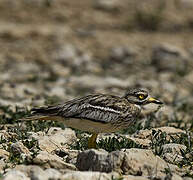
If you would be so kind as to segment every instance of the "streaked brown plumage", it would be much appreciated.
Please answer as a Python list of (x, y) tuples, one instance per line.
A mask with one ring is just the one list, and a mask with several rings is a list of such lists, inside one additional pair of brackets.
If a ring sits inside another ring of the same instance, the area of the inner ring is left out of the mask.
[(161, 102), (153, 98), (149, 97), (147, 91), (138, 89), (131, 89), (122, 97), (117, 96), (100, 94), (90, 95), (80, 98), (72, 100), (60, 105), (36, 108), (32, 108), (32, 117), (27, 118), (27, 120), (47, 120), (62, 121), (66, 126), (90, 132), (94, 134), (91, 138), (89, 144), (90, 147), (96, 147), (96, 138), (98, 133), (107, 132), (114, 132), (128, 127), (136, 121), (137, 117), (140, 113), (141, 109), (140, 105), (144, 105), (149, 103), (162, 104)]

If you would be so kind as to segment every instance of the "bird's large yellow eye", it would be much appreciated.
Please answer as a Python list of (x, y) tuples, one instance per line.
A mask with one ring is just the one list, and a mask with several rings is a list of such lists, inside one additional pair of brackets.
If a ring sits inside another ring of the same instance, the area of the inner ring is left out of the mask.
[(142, 94), (138, 96), (140, 100), (141, 98), (141, 100), (144, 99), (144, 95)]

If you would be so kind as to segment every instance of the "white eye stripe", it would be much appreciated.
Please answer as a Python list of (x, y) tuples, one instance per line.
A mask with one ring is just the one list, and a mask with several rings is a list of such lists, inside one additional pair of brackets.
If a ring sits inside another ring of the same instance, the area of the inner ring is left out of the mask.
[(141, 95), (145, 96), (146, 94), (139, 92), (141, 93), (137, 93), (137, 95)]

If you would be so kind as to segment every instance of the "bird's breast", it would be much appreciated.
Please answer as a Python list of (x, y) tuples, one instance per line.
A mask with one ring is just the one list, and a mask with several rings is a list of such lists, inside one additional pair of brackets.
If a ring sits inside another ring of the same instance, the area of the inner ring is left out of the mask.
[(120, 127), (113, 127), (111, 123), (106, 123), (95, 121), (90, 120), (81, 118), (69, 118), (64, 120), (64, 124), (68, 127), (69, 127), (93, 133), (107, 133), (114, 132), (120, 129), (118, 128)]

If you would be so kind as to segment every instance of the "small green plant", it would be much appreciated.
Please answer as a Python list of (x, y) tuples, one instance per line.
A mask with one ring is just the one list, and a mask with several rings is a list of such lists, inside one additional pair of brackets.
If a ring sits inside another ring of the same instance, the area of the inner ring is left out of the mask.
[(161, 131), (162, 130), (155, 131), (157, 130), (152, 130), (151, 143), (151, 147), (154, 153), (155, 154), (161, 156), (163, 152), (163, 147), (161, 147), (165, 144), (169, 143), (167, 139), (167, 135), (166, 133)]
[(21, 154), (16, 154), (12, 152), (10, 152), (9, 155), (8, 162), (13, 164), (14, 166), (18, 164), (26, 164), (25, 161), (26, 161), (24, 157), (21, 156)]
[(2, 112), (2, 114), (0, 116), (0, 123), (3, 124), (12, 124), (17, 122), (17, 120), (18, 120), (29, 115), (30, 115), (30, 111), (29, 110), (22, 107), (20, 107), (16, 106), (15, 109), (14, 109), (9, 106), (2, 106), (1, 104), (0, 109)]
[[(15, 139), (15, 141), (10, 141), (6, 144), (8, 145), (4, 147), (5, 150), (9, 152), (9, 157), (7, 162), (13, 164), (14, 166), (18, 164), (26, 164), (26, 165), (31, 163), (31, 161), (38, 153), (40, 149), (39, 146), (38, 141), (32, 138), (31, 140), (27, 139), (23, 139), (23, 137), (22, 136), (22, 140), (18, 138)], [(25, 147), (27, 147), (30, 152), (31, 152), (30, 156), (27, 156), (24, 154), (17, 153), (12, 151), (11, 144), (15, 142), (19, 142), (17, 141), (21, 141)]]
[(116, 136), (114, 137), (109, 137), (104, 139), (100, 139), (98, 143), (97, 144), (98, 148), (100, 148), (104, 149), (109, 152), (110, 152), (122, 149), (137, 148), (145, 148), (141, 145), (137, 144), (133, 141), (125, 137), (121, 136), (114, 135)]
[(172, 176), (172, 172), (169, 166), (167, 166), (169, 167), (164, 169), (166, 175), (170, 180)]
[[(193, 168), (193, 133), (188, 132), (184, 133), (177, 134), (171, 135), (166, 134), (166, 133), (159, 130), (157, 131), (153, 130), (152, 132), (151, 145), (152, 150), (154, 153), (155, 154), (161, 156), (163, 155), (163, 145), (172, 143), (181, 144), (186, 146), (186, 148), (185, 150), (181, 149), (180, 151), (183, 158), (182, 161), (178, 162), (175, 162), (174, 160), (174, 164), (178, 165), (180, 168), (186, 166)], [(192, 174), (188, 172), (190, 171), (187, 171), (187, 174)], [(191, 168), (190, 172), (193, 170)]]
[[(98, 143), (97, 144), (97, 148), (101, 148), (106, 150), (106, 151), (110, 152), (122, 149), (137, 148), (145, 148), (141, 145), (137, 144), (133, 141), (125, 137), (117, 135), (113, 136), (115, 137), (108, 137), (104, 139), (100, 139)], [(88, 149), (88, 141), (89, 137), (83, 137), (79, 139), (75, 144), (71, 145), (70, 144), (71, 148), (72, 149), (80, 150), (84, 150)]]
[(189, 177), (193, 179), (193, 168), (191, 167), (190, 169), (186, 171), (186, 173), (182, 176), (185, 177)]
[(81, 151), (88, 149), (88, 141), (89, 137), (83, 137), (81, 138), (73, 144), (70, 145), (70, 148), (72, 149), (79, 150), (83, 150)]

